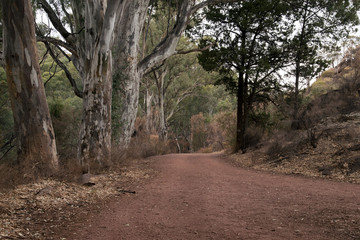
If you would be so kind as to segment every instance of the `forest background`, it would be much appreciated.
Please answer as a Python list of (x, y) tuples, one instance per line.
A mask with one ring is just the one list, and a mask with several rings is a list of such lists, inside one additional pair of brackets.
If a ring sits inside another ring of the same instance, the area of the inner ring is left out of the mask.
[[(11, 94), (10, 81), (3, 67), (0, 73), (0, 159), (3, 171), (18, 169), (30, 179), (54, 174), (58, 169), (95, 172), (112, 166), (124, 158), (144, 157), (166, 153), (207, 152), (226, 150), (234, 152), (245, 152), (258, 147), (281, 133), (306, 129), (308, 143), (315, 148), (318, 135), (315, 128), (317, 121), (331, 114), (336, 114), (338, 108), (333, 104), (332, 110), (314, 114), (309, 108), (319, 97), (332, 91), (347, 90), (341, 96), (353, 97), (346, 100), (354, 103), (359, 88), (357, 38), (349, 36), (358, 22), (357, 12), (360, 6), (358, 1), (280, 1), (160, 1), (108, 1), (108, 5), (66, 0), (52, 1), (32, 1), (32, 12), (37, 20), (34, 26), (36, 32), (38, 60), (56, 141), (57, 162), (50, 159), (41, 160), (52, 164), (39, 164), (39, 159), (23, 153), (26, 142), (38, 142), (38, 135), (20, 134), (18, 124), (32, 121), (14, 116), (17, 112), (10, 103)], [(113, 23), (106, 18), (112, 3), (118, 23), (108, 29), (106, 24)], [(269, 147), (269, 155), (282, 150), (277, 142)], [(9, 31), (3, 30), (7, 20), (4, 12), (1, 28), (4, 34), (3, 44)], [(5, 12), (10, 2), (2, 0), (2, 7)], [(97, 39), (107, 39), (107, 34), (111, 35), (107, 45)], [(100, 70), (103, 76), (93, 75), (94, 69)], [(318, 81), (310, 87), (309, 82), (317, 77)], [(41, 15), (46, 15), (47, 23), (41, 22)], [(357, 110), (355, 105), (347, 111)], [(128, 9), (127, 15), (120, 9)], [(37, 148), (32, 152), (42, 152)], [(113, 59), (111, 65), (107, 59)], [(330, 66), (334, 67), (323, 73)]]

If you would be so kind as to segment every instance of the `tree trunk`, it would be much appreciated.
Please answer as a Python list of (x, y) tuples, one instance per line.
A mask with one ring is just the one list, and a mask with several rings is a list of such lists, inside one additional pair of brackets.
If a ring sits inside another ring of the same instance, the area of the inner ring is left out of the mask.
[(156, 83), (158, 96), (159, 117), (159, 128), (158, 132), (159, 138), (160, 140), (165, 141), (167, 140), (167, 130), (165, 112), (165, 106), (164, 108), (165, 100), (165, 78), (168, 71), (169, 70), (165, 67), (166, 68), (161, 68), (157, 71), (155, 70), (153, 71)]
[(94, 164), (101, 167), (106, 167), (109, 163), (111, 155), (111, 118), (112, 74), (112, 61), (111, 52), (109, 52), (107, 56), (99, 52), (94, 56), (88, 60), (85, 69), (85, 75), (83, 101), (83, 116), (80, 137), (81, 135), (81, 142), (79, 150), (80, 164), (88, 168)]
[(242, 134), (242, 147), (241, 149), (244, 154), (246, 152), (247, 144), (248, 144), (247, 141), (246, 135), (247, 137), (247, 132), (249, 121), (249, 116), (250, 104), (248, 96), (248, 82), (249, 81), (245, 80), (243, 98), (244, 98), (243, 103), (244, 101), (243, 111), (244, 111), (243, 115)]
[(99, 1), (92, 1), (76, 2), (76, 4), (84, 4), (85, 9), (81, 11), (77, 8), (74, 13), (80, 15), (79, 19), (83, 19), (85, 29), (79, 30), (85, 34), (78, 38), (77, 45), (79, 53), (78, 61), (75, 61), (83, 81), (83, 114), (82, 123), (80, 131), (80, 142), (78, 151), (80, 164), (83, 166), (84, 170), (90, 170), (92, 166), (103, 168), (109, 164), (111, 156), (111, 116), (112, 82), (112, 48), (116, 34), (117, 25), (125, 15), (123, 14), (130, 1), (104, 0)]
[(38, 60), (35, 36), (34, 21), (30, 1), (12, 1), (2, 0), (3, 11), (5, 59), (7, 79), (15, 126), (15, 131), (17, 139), (18, 159), (24, 173), (35, 176), (38, 175), (47, 176), (58, 169), (58, 160), (56, 148), (55, 138), (40, 72)]
[(237, 132), (236, 137), (236, 141), (235, 152), (237, 152), (243, 149), (244, 144), (244, 134), (245, 134), (243, 126), (244, 114), (244, 83), (243, 74), (239, 73), (238, 83), (237, 96), (237, 125), (236, 130)]
[(241, 49), (243, 54), (241, 56), (241, 62), (240, 69), (238, 69), (238, 73), (239, 77), (238, 78), (237, 101), (237, 126), (236, 131), (237, 129), (236, 142), (235, 151), (237, 152), (241, 150), (244, 152), (245, 150), (245, 135), (247, 120), (246, 121), (247, 114), (246, 109), (247, 79), (247, 75), (244, 77), (245, 73), (246, 55), (246, 35), (247, 35), (246, 31), (241, 31)]
[(119, 35), (117, 39), (115, 52), (116, 52), (115, 62), (117, 75), (120, 79), (119, 83), (123, 93), (120, 97), (122, 100), (120, 135), (119, 143), (120, 147), (126, 149), (129, 144), (133, 133), (138, 109), (139, 91), (140, 81), (143, 74), (138, 68), (138, 55), (141, 49), (139, 45), (141, 38), (141, 33), (145, 21), (147, 8), (148, 8), (149, 0), (142, 1), (140, 0), (132, 0), (126, 11), (127, 17), (123, 18), (119, 25), (120, 26)]
[(178, 153), (181, 153), (181, 149), (180, 145), (178, 141), (178, 139), (179, 138), (175, 137), (176, 145), (177, 145)]
[(300, 82), (301, 68), (302, 54), (302, 50), (306, 48), (305, 34), (306, 30), (307, 23), (308, 7), (308, 2), (306, 2), (306, 6), (304, 15), (302, 20), (301, 31), (299, 38), (299, 43), (298, 48), (295, 59), (295, 82), (294, 103), (294, 109), (292, 122), (291, 127), (293, 129), (298, 129), (300, 126), (298, 114), (299, 110), (300, 100), (299, 95), (300, 97), (300, 90), (299, 92)]
[(152, 101), (153, 95), (149, 93), (149, 89), (147, 89), (146, 92), (146, 130), (149, 135), (151, 132), (151, 115)]
[(132, 133), (133, 133), (138, 108), (139, 88), (141, 78), (147, 71), (175, 53), (175, 49), (180, 38), (187, 25), (188, 20), (191, 14), (191, 8), (194, 4), (194, 2), (187, 0), (182, 3), (178, 23), (165, 39), (154, 49), (152, 53), (147, 56), (140, 62), (138, 60), (138, 53), (140, 52), (139, 43), (141, 39), (141, 33), (145, 20), (149, 0), (142, 1), (138, 0), (134, 0), (127, 12), (134, 13), (133, 17), (124, 18), (124, 20), (121, 24), (123, 31), (120, 30), (121, 33), (116, 44), (117, 48), (116, 66), (121, 71), (122, 83), (122, 89), (124, 89), (123, 102), (123, 107), (121, 121), (121, 129), (122, 135), (120, 138), (120, 146), (125, 149), (127, 148), (130, 143)]
[(165, 99), (164, 86), (164, 82), (165, 74), (163, 77), (161, 74), (160, 78), (161, 84), (160, 83), (159, 102), (159, 113), (160, 117), (159, 136), (160, 140), (165, 141), (167, 140), (167, 131), (165, 115), (164, 103)]
[(128, 69), (128, 79), (125, 80), (124, 84), (125, 84), (124, 88), (123, 107), (121, 118), (120, 140), (119, 142), (121, 148), (125, 149), (130, 145), (131, 137), (134, 131), (137, 114), (138, 110), (139, 92), (140, 83), (141, 77), (139, 73), (134, 66), (133, 66)]
[(294, 100), (294, 104), (293, 117), (291, 127), (293, 129), (298, 129), (299, 127), (299, 121), (298, 117), (299, 107), (299, 92), (300, 74), (300, 59), (297, 58), (296, 60), (295, 73), (295, 83)]

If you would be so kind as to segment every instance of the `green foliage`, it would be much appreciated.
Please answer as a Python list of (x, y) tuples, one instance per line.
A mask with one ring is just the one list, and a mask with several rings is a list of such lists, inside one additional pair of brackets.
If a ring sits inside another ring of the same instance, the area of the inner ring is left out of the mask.
[(251, 121), (255, 126), (260, 128), (264, 130), (271, 130), (275, 123), (274, 124), (274, 120), (271, 114), (268, 112), (257, 110), (258, 111), (253, 111), (251, 112), (249, 117)]
[[(40, 68), (42, 75), (42, 79), (44, 83), (46, 94), (55, 134), (58, 153), (60, 157), (60, 160), (67, 160), (76, 157), (79, 132), (81, 120), (82, 108), (82, 99), (76, 96), (70, 83), (64, 71), (58, 66), (47, 52), (45, 45), (39, 42), (38, 46), (38, 50), (40, 58)], [(73, 64), (59, 51), (55, 49), (55, 53), (65, 65), (81, 90), (81, 80), (79, 75)]]
[(65, 161), (66, 160), (76, 158), (77, 153), (78, 137), (80, 127), (82, 110), (81, 112), (82, 100), (76, 96), (72, 98), (50, 100), (49, 103), (50, 112), (53, 124), (56, 140), (58, 153), (61, 160)]
[(292, 32), (293, 26), (282, 21), (288, 13), (290, 9), (288, 4), (283, 1), (264, 1), (257, 0), (250, 1), (222, 4), (209, 7), (204, 14), (207, 20), (204, 25), (206, 30), (212, 32), (212, 37), (204, 37), (199, 41), (202, 47), (212, 44), (210, 49), (201, 53), (198, 58), (201, 65), (208, 71), (216, 71), (220, 74), (216, 84), (224, 84), (228, 90), (235, 94), (238, 100), (238, 112), (242, 114), (237, 116), (238, 128), (237, 148), (244, 150), (245, 142), (245, 135), (248, 123), (249, 115), (255, 104), (261, 102), (265, 103), (271, 100), (273, 93), (280, 90), (277, 73), (285, 66), (289, 59), (288, 40)]
[[(42, 74), (42, 79), (44, 83), (45, 88), (48, 100), (51, 98), (52, 99), (72, 98), (74, 96), (74, 92), (72, 87), (65, 73), (53, 60), (50, 56), (47, 56), (43, 62), (40, 67)], [(70, 62), (64, 57), (60, 57), (60, 59), (65, 65), (68, 69), (75, 80), (78, 86), (81, 90), (82, 86), (80, 77), (72, 62)], [(45, 49), (39, 48), (40, 50), (45, 51)]]
[(50, 110), (50, 113), (52, 117), (60, 120), (61, 118), (61, 116), (65, 106), (64, 105), (62, 102), (58, 101), (53, 101), (55, 102), (50, 102), (49, 106)]
[(359, 23), (357, 12), (359, 9), (359, 1), (337, 0), (338, 1), (328, 0), (319, 1), (315, 0), (302, 1), (300, 0), (295, 0), (290, 3), (291, 13), (288, 20), (298, 27), (294, 31), (293, 37), (290, 42), (291, 61), (295, 64), (292, 68), (292, 73), (295, 77), (294, 117), (296, 121), (298, 99), (298, 95), (300, 87), (301, 79), (306, 79), (308, 83), (330, 65), (331, 59), (324, 58), (326, 52), (331, 52), (338, 51), (342, 41), (345, 41), (349, 34), (353, 29), (353, 27)]
[(190, 121), (191, 123), (191, 144), (192, 150), (196, 152), (197, 151), (206, 146), (207, 134), (207, 128), (206, 124), (205, 119), (202, 113), (198, 113), (200, 114), (194, 115), (192, 116)]

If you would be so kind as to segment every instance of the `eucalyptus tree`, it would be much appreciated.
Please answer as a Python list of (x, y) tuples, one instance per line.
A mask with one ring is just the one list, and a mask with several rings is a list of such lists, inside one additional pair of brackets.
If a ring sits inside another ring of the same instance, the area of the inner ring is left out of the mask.
[[(155, 100), (158, 106), (159, 118), (159, 136), (161, 140), (166, 140), (168, 132), (168, 128), (175, 113), (176, 113), (183, 107), (182, 103), (188, 98), (195, 94), (197, 89), (198, 88), (209, 82), (209, 75), (200, 66), (197, 61), (196, 53), (192, 53), (190, 54), (184, 54), (173, 56), (166, 61), (161, 67), (154, 69), (150, 75), (155, 83), (156, 92), (154, 92)], [(187, 43), (191, 46), (188, 41), (184, 40), (182, 44)]]
[(324, 52), (334, 51), (340, 45), (339, 42), (344, 41), (352, 30), (352, 26), (359, 24), (357, 13), (359, 10), (360, 4), (359, 0), (293, 0), (289, 2), (291, 6), (291, 15), (288, 20), (298, 27), (294, 32), (294, 36), (292, 40), (292, 55), (293, 69), (292, 73), (295, 77), (294, 92), (294, 98), (293, 127), (298, 128), (299, 94), (300, 82), (301, 78), (307, 80), (309, 87), (309, 81), (327, 67), (331, 61), (325, 58)]
[(285, 66), (288, 58), (288, 38), (292, 30), (292, 26), (283, 21), (289, 9), (287, 4), (280, 0), (254, 0), (252, 1), (240, 1), (236, 3), (222, 4), (216, 6), (212, 6), (205, 12), (205, 16), (208, 22), (205, 26), (205, 29), (212, 34), (211, 38), (205, 36), (201, 41), (206, 45), (210, 41), (216, 42), (209, 50), (202, 53), (199, 57), (200, 63), (206, 70), (211, 71), (215, 70), (220, 72), (222, 77), (217, 82), (224, 84), (237, 95), (237, 128), (236, 151), (240, 150), (245, 151), (246, 147), (246, 132), (248, 125), (249, 114), (255, 102), (270, 100), (271, 91), (279, 89), (279, 85), (276, 73)]
[[(142, 82), (143, 87), (147, 96), (143, 96), (147, 104), (146, 110), (147, 114), (147, 129), (149, 129), (149, 120), (150, 116), (151, 102), (156, 103), (156, 109), (158, 113), (158, 129), (159, 138), (163, 140), (167, 140), (169, 121), (181, 106), (181, 103), (192, 94), (197, 87), (203, 83), (207, 75), (197, 62), (196, 52), (201, 50), (186, 37), (181, 37), (180, 41), (178, 42), (175, 55), (170, 57), (151, 69), (144, 77)], [(153, 10), (152, 20), (144, 31), (142, 47), (144, 54), (149, 54), (159, 41), (160, 42), (165, 35), (176, 21), (176, 6), (172, 5), (175, 2), (164, 3), (158, 2)]]
[(4, 47), (4, 58), (7, 78), (8, 88), (13, 114), (18, 153), (18, 161), (25, 174), (31, 175), (49, 175), (58, 169), (58, 160), (54, 133), (48, 107), (46, 100), (45, 92), (40, 73), (35, 36), (34, 20), (30, 1), (10, 1), (2, 0), (3, 15)]
[[(230, 0), (215, 0), (199, 1), (191, 0), (177, 1), (179, 7), (176, 22), (163, 39), (157, 45), (149, 55), (139, 58), (141, 35), (142, 30), (146, 21), (147, 11), (150, 0), (93, 0), (89, 1), (81, 0), (65, 0), (51, 1), (51, 4), (45, 0), (37, 0), (48, 16), (57, 32), (62, 36), (63, 40), (55, 39), (48, 36), (39, 36), (39, 40), (60, 46), (71, 53), (71, 58), (82, 79), (83, 85), (83, 116), (80, 139), (79, 154), (81, 165), (87, 165), (93, 162), (103, 166), (109, 160), (111, 152), (111, 100), (113, 67), (112, 62), (112, 49), (116, 52), (115, 66), (124, 78), (124, 83), (122, 87), (125, 93), (124, 103), (123, 124), (121, 143), (125, 146), (129, 143), (137, 112), (140, 80), (144, 73), (176, 52), (175, 48), (193, 13), (207, 5)], [(72, 11), (68, 11), (69, 6)]]
[[(134, 32), (126, 32), (119, 37), (116, 45), (117, 49), (118, 57), (116, 61), (117, 68), (121, 73), (117, 75), (122, 79), (119, 83), (124, 91), (122, 117), (121, 121), (122, 125), (120, 143), (124, 147), (128, 146), (133, 132), (138, 107), (139, 91), (140, 81), (145, 74), (171, 56), (178, 53), (176, 48), (181, 37), (190, 21), (193, 14), (201, 8), (223, 2), (233, 2), (236, 0), (211, 0), (203, 1), (185, 0), (183, 1), (178, 0), (174, 1), (152, 1), (155, 7), (150, 7), (148, 17), (142, 12), (136, 14), (137, 18), (129, 18), (123, 23), (124, 29), (132, 29)], [(149, 25), (152, 20), (152, 16), (156, 10), (156, 6), (159, 6), (158, 2), (163, 2), (164, 5), (169, 4), (169, 13), (167, 26), (160, 39), (154, 42), (156, 44), (146, 55), (143, 49), (145, 47), (142, 41), (144, 39), (142, 33), (146, 34), (147, 31), (144, 24)], [(138, 12), (141, 9), (148, 9), (149, 1), (140, 1), (136, 0), (133, 5)], [(170, 16), (172, 12), (171, 7), (175, 7), (175, 17)], [(144, 7), (141, 8), (137, 7), (140, 5)]]

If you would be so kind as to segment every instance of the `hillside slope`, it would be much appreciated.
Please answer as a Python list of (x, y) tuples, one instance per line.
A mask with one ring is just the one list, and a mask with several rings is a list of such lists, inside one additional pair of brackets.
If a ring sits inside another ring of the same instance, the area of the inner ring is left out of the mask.
[(310, 176), (323, 177), (356, 183), (360, 183), (360, 68), (360, 47), (349, 52), (337, 67), (324, 72), (304, 95), (304, 102), (299, 124), (300, 128), (296, 130), (283, 130), (273, 134), (271, 138), (264, 142), (254, 149), (245, 154), (238, 154), (231, 156), (238, 164), (259, 169), (268, 169), (289, 174), (300, 174)]

